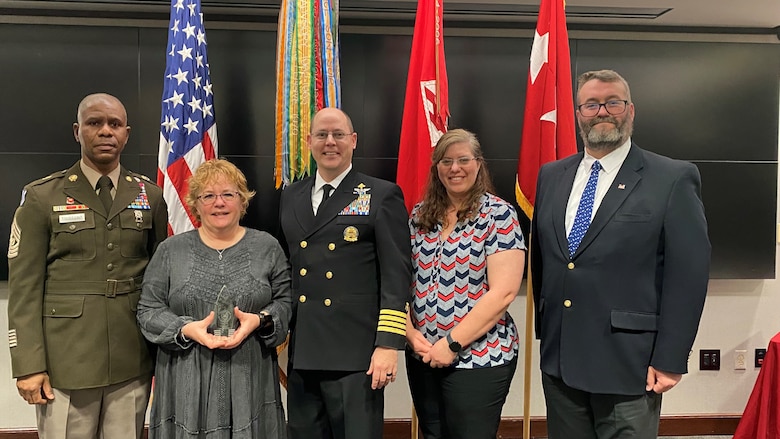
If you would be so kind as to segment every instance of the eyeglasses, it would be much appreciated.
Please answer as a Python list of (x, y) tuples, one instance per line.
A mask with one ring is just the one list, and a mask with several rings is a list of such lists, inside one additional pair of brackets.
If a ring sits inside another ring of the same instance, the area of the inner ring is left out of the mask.
[(340, 141), (344, 139), (352, 133), (348, 133), (343, 131), (337, 130), (339, 131), (318, 131), (312, 134), (312, 137), (319, 141), (323, 141), (327, 140), (328, 136), (333, 136), (334, 140)]
[(596, 116), (599, 112), (602, 106), (604, 107), (608, 114), (613, 115), (621, 114), (626, 111), (628, 100), (610, 100), (604, 103), (591, 102), (579, 105), (577, 108), (581, 115), (585, 117), (589, 117)]
[(196, 198), (201, 201), (202, 204), (207, 205), (211, 205), (215, 203), (218, 197), (221, 197), (225, 203), (229, 203), (237, 200), (239, 196), (239, 192), (225, 192), (221, 194), (208, 193), (202, 194)]
[(468, 165), (472, 160), (479, 160), (479, 158), (473, 157), (460, 157), (456, 159), (450, 158), (443, 158), (438, 161), (438, 164), (442, 166), (447, 168), (451, 167), (455, 163), (457, 163), (459, 167), (463, 167)]

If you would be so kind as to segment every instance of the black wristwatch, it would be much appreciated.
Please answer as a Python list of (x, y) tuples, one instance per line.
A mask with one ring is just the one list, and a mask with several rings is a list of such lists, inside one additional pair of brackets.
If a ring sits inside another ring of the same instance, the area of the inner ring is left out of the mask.
[(446, 341), (448, 342), (450, 350), (455, 353), (459, 353), (462, 349), (462, 348), (461, 344), (456, 341), (452, 338), (450, 334), (446, 334)]
[(268, 335), (273, 334), (274, 330), (274, 324), (272, 316), (266, 311), (264, 310), (260, 312), (260, 324), (257, 329), (260, 335)]

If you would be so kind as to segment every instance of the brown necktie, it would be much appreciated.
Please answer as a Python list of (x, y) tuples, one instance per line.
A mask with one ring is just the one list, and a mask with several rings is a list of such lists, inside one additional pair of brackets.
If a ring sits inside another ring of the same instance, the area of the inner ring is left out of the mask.
[(97, 186), (98, 191), (98, 196), (105, 208), (107, 213), (110, 210), (113, 200), (111, 196), (111, 190), (113, 186), (111, 179), (107, 176), (101, 176), (98, 181)]

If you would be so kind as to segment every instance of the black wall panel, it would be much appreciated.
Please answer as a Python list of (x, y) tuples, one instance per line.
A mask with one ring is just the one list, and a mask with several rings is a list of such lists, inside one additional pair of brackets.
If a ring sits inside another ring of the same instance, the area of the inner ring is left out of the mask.
[(578, 73), (596, 69), (611, 68), (621, 73), (629, 82), (636, 109), (634, 141), (657, 153), (685, 160), (776, 161), (778, 150), (778, 73), (780, 69), (780, 49), (778, 45), (628, 41), (597, 41), (585, 40), (577, 42), (574, 64)]
[(776, 220), (777, 163), (694, 162), (699, 168), (702, 178), (702, 192), (709, 229), (712, 251), (711, 277), (729, 279), (744, 278), (748, 279), (775, 278), (775, 267), (774, 262), (776, 247), (774, 231)]
[[(635, 141), (648, 150), (697, 163), (703, 176), (703, 193), (713, 247), (713, 278), (774, 278), (778, 123), (778, 79), (780, 56), (777, 45), (714, 43), (571, 40), (573, 73), (600, 68), (615, 68), (629, 80), (637, 109)], [(0, 130), (4, 135), (0, 144), (1, 180), (6, 196), (0, 208), (0, 241), (7, 242), (10, 223), (23, 184), (74, 163), (80, 151), (70, 132), (78, 101), (89, 92), (104, 91), (117, 95), (126, 105), (133, 130), (122, 160), (125, 166), (155, 177), (166, 38), (166, 29), (18, 25), (0, 25), (0, 80), (3, 105)], [(272, 32), (208, 29), (208, 54), (214, 88), (220, 154), (240, 165), (258, 196), (250, 205), (244, 224), (275, 233), (278, 229), (277, 213), (279, 193), (273, 186), (276, 33)], [(514, 201), (514, 183), (520, 139), (531, 39), (447, 36), (445, 45), (450, 85), (451, 127), (463, 127), (478, 133), (500, 197)], [(359, 137), (353, 163), (358, 170), (394, 181), (411, 36), (341, 34), (342, 106), (352, 117)], [(0, 278), (8, 277), (4, 250), (0, 262)]]

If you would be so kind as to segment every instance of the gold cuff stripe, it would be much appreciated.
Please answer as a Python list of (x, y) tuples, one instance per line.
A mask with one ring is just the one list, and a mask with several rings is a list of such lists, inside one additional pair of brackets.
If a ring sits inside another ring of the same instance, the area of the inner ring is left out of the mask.
[(406, 324), (404, 321), (403, 323), (397, 322), (380, 321), (378, 325), (378, 327), (382, 327), (383, 326), (387, 327), (391, 327), (405, 330), (406, 326)]
[(406, 335), (405, 328), (403, 329), (399, 329), (394, 327), (390, 327), (382, 325), (380, 325), (377, 329), (378, 332), (385, 332), (394, 333), (399, 335), (404, 336)]
[(406, 317), (390, 316), (386, 316), (380, 315), (379, 320), (381, 322), (394, 322), (401, 323), (405, 324), (406, 320)]
[(383, 315), (387, 316), (391, 316), (400, 317), (405, 319), (406, 317), (406, 313), (407, 312), (390, 309), (384, 309), (380, 310), (380, 317)]

